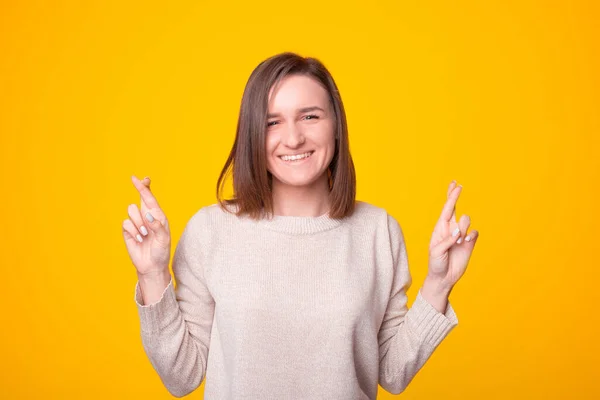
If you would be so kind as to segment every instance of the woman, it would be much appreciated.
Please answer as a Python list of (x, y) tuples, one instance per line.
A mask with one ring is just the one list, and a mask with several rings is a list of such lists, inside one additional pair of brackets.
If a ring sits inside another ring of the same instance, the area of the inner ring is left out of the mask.
[[(141, 210), (131, 204), (123, 229), (126, 245), (137, 272), (135, 299), (140, 318), (142, 342), (146, 353), (169, 393), (179, 397), (194, 391), (206, 377), (205, 399), (376, 399), (378, 384), (395, 395), (403, 391), (433, 352), (458, 322), (447, 296), (464, 273), (478, 235), (476, 231), (467, 232), (470, 223), (466, 215), (456, 223), (454, 210), (461, 188), (453, 181), (448, 188), (447, 199), (431, 239), (428, 275), (413, 304), (408, 310), (406, 292), (412, 282), (403, 234), (398, 222), (383, 209), (355, 199), (355, 172), (349, 148), (346, 120), (342, 101), (333, 78), (320, 61), (287, 52), (266, 59), (253, 71), (244, 91), (234, 145), (217, 182), (217, 203), (202, 208), (189, 219), (175, 250), (172, 270), (178, 286), (175, 291), (169, 270), (170, 236), (168, 220), (150, 190), (150, 179), (131, 178), (141, 197)], [(232, 167), (235, 198), (223, 201), (220, 196), (225, 176)]]

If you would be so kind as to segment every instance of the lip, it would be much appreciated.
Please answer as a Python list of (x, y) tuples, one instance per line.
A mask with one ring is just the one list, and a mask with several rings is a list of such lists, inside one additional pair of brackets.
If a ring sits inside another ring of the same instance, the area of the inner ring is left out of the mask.
[[(277, 156), (277, 159), (281, 162), (287, 165), (298, 165), (303, 163), (310, 159), (314, 154), (314, 152), (316, 151), (312, 150), (308, 152), (312, 153), (310, 155), (310, 156), (299, 160), (289, 161), (285, 161), (280, 158), (280, 156)], [(293, 155), (304, 154), (307, 152), (305, 150), (305, 152), (295, 154)], [(290, 155), (292, 154), (288, 154), (286, 155)]]
[(285, 155), (289, 156), (293, 156), (308, 153), (306, 152), (310, 152), (311, 154), (315, 152), (315, 150), (307, 150), (302, 152), (291, 154), (281, 154), (277, 156), (278, 158)]

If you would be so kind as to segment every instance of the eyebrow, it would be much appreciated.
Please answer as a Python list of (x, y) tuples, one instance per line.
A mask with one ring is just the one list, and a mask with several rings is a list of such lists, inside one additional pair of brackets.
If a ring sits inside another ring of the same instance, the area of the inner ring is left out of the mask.
[[(316, 110), (319, 110), (323, 112), (325, 111), (321, 108), (317, 106), (311, 106), (309, 107), (304, 107), (297, 110), (300, 112), (308, 112)], [(273, 118), (281, 115), (278, 113), (268, 113), (267, 118)]]

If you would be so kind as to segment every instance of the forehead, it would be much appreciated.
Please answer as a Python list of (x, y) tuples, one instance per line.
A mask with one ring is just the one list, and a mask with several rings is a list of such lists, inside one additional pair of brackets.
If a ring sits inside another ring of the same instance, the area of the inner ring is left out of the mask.
[(298, 108), (308, 106), (319, 105), (323, 107), (327, 104), (327, 91), (312, 77), (300, 75), (292, 75), (284, 78), (279, 84), (277, 88), (271, 88), (269, 92), (269, 111), (282, 110), (288, 109), (292, 110)]

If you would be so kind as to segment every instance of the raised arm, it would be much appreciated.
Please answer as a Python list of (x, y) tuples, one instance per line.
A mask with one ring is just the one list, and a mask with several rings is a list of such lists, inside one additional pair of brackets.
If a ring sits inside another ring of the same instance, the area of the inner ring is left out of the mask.
[(208, 290), (204, 276), (200, 250), (194, 232), (198, 222), (196, 214), (187, 224), (176, 248), (173, 259), (173, 271), (177, 286), (174, 290), (172, 278), (159, 300), (155, 304), (143, 305), (139, 281), (136, 285), (135, 297), (140, 319), (142, 341), (145, 352), (166, 388), (174, 396), (181, 397), (190, 393), (199, 387), (205, 376), (206, 371), (215, 302)]
[(392, 216), (388, 214), (388, 225), (394, 272), (392, 287), (388, 304), (378, 336), (379, 346), (379, 384), (387, 391), (393, 394), (398, 394), (404, 391), (417, 373), (431, 356), (435, 349), (454, 327), (458, 324), (458, 320), (449, 302), (443, 315), (422, 297), (420, 289), (411, 308), (407, 306), (407, 297), (406, 293), (412, 282), (404, 238), (400, 225)]
[(123, 222), (123, 233), (128, 252), (138, 274), (134, 297), (139, 315), (143, 347), (151, 363), (168, 391), (176, 397), (182, 397), (196, 389), (205, 377), (214, 309), (214, 301), (208, 290), (204, 276), (204, 268), (198, 232), (203, 225), (201, 209), (187, 223), (175, 250), (172, 267), (176, 283), (169, 272), (171, 240), (168, 221), (150, 189), (150, 180), (146, 177), (142, 182), (132, 175), (132, 180), (141, 197), (141, 212), (134, 203), (128, 207), (129, 218)]

